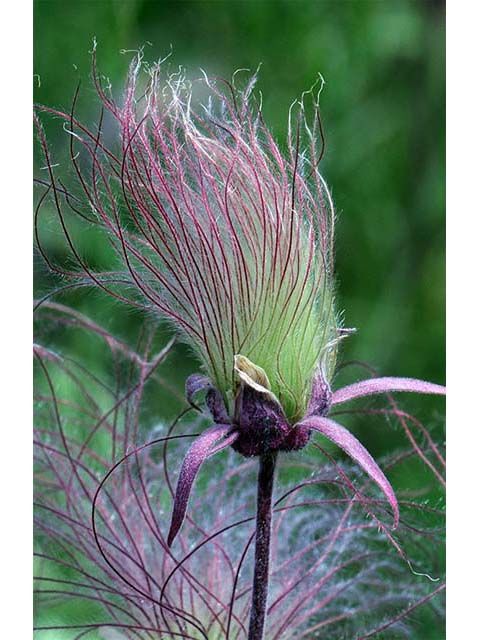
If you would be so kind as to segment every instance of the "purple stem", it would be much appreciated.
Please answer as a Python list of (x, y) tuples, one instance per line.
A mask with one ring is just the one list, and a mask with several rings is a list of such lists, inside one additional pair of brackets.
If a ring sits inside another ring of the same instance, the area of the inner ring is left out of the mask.
[(276, 459), (276, 453), (267, 453), (260, 456), (257, 491), (257, 507), (255, 549), (255, 556), (252, 599), (248, 640), (263, 640), (267, 605), (269, 574), (271, 528), (272, 514), (272, 500)]

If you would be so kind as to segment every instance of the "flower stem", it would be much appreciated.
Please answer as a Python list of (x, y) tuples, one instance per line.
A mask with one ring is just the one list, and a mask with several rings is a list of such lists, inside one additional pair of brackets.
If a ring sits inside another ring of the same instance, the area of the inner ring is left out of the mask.
[(276, 459), (276, 453), (267, 453), (260, 456), (257, 491), (257, 506), (255, 552), (255, 557), (252, 598), (250, 621), (248, 640), (263, 640), (267, 605), (269, 575), (270, 545), (272, 513), (272, 500)]

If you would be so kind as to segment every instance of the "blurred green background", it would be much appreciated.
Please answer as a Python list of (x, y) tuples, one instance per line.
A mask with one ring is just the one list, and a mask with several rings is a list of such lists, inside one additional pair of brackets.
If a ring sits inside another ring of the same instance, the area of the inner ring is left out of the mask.
[[(145, 58), (154, 61), (174, 50), (169, 62), (172, 68), (181, 65), (194, 77), (204, 68), (209, 74), (230, 77), (237, 68), (255, 69), (262, 62), (258, 85), (262, 92), (264, 117), (280, 144), (285, 140), (289, 105), (322, 74), (326, 83), (320, 100), (327, 147), (321, 170), (332, 191), (337, 213), (336, 245), (337, 307), (344, 312), (344, 326), (358, 328), (358, 333), (343, 343), (342, 360), (363, 360), (385, 375), (412, 376), (443, 383), (445, 375), (444, 252), (445, 176), (445, 9), (442, 2), (396, 0), (314, 1), (290, 0), (260, 1), (66, 0), (35, 0), (34, 66), (36, 102), (68, 111), (79, 79), (83, 82), (78, 112), (84, 122), (95, 123), (99, 110), (90, 76), (92, 40), (96, 37), (99, 71), (107, 76), (119, 95), (131, 54), (121, 52), (145, 45)], [(58, 295), (56, 301), (71, 304), (94, 317), (114, 333), (132, 340), (143, 319), (130, 311), (113, 313), (103, 298), (85, 290)], [(385, 437), (384, 427), (360, 422), (351, 423), (368, 448), (376, 455), (393, 450), (397, 436)], [(169, 382), (180, 391), (187, 375), (197, 369), (187, 350), (179, 346), (169, 365)], [(66, 159), (68, 141), (59, 122), (44, 120), (53, 156), (58, 163)], [(172, 417), (180, 405), (162, 390), (151, 402), (158, 419)], [(35, 260), (37, 296), (42, 296), (60, 283), (50, 275), (39, 257)], [(43, 237), (47, 250), (60, 262), (68, 255), (59, 233), (45, 229)], [(60, 344), (78, 340), (85, 361), (96, 362), (98, 353), (83, 345), (76, 332), (49, 336)], [(426, 399), (417, 403), (407, 400), (421, 418), (438, 422), (433, 412), (439, 405)], [(102, 263), (102, 245), (93, 241), (82, 248), (91, 264)]]

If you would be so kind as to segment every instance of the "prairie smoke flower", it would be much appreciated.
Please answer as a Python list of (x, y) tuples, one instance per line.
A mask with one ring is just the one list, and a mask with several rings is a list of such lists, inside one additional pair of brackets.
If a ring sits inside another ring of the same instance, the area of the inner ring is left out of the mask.
[[(318, 432), (344, 450), (383, 491), (393, 511), (394, 527), (399, 523), (398, 503), (389, 481), (366, 449), (348, 430), (327, 416), (332, 408), (362, 396), (394, 392), (445, 394), (444, 386), (407, 378), (371, 378), (331, 392), (338, 341), (349, 332), (341, 329), (334, 307), (332, 252), (333, 232), (333, 205), (318, 166), (322, 153), (317, 141), (323, 139), (316, 100), (312, 125), (305, 120), (303, 100), (291, 110), (286, 155), (282, 153), (262, 119), (261, 108), (253, 108), (254, 77), (241, 92), (231, 84), (205, 77), (200, 87), (209, 94), (202, 108), (195, 105), (192, 86), (180, 72), (163, 78), (160, 64), (149, 70), (147, 87), (140, 87), (141, 54), (131, 64), (123, 103), (119, 106), (102, 87), (94, 65), (94, 80), (104, 108), (120, 128), (121, 153), (117, 154), (103, 136), (103, 111), (97, 131), (91, 133), (75, 116), (75, 100), (70, 115), (40, 106), (40, 110), (62, 117), (70, 137), (71, 159), (81, 192), (70, 191), (56, 178), (42, 128), (37, 128), (50, 179), (43, 183), (51, 194), (70, 249), (79, 269), (68, 274), (80, 284), (92, 283), (120, 299), (153, 311), (170, 321), (197, 354), (203, 371), (190, 377), (186, 385), (187, 399), (198, 408), (197, 394), (203, 392), (213, 425), (200, 434), (187, 451), (178, 480), (167, 542), (171, 546), (184, 520), (191, 489), (200, 467), (207, 458), (230, 446), (245, 456), (260, 456), (254, 583), (249, 640), (263, 639), (267, 600), (274, 472), (278, 453), (305, 448), (313, 432)], [(124, 268), (118, 272), (93, 272), (82, 258), (66, 225), (65, 205), (105, 233)], [(82, 201), (88, 205), (88, 213), (82, 211)]]
[[(115, 379), (102, 379), (72, 359), (37, 344), (35, 350), (38, 369), (35, 441), (36, 599), (36, 638), (63, 638), (98, 637), (107, 640), (170, 638), (229, 640), (247, 638), (250, 603), (255, 497), (255, 460), (237, 461), (237, 453), (224, 451), (220, 464), (211, 462), (194, 496), (174, 551), (168, 545), (169, 508), (173, 501), (177, 459), (200, 426), (201, 418), (188, 422), (188, 433), (177, 435), (175, 428), (155, 427), (147, 437), (139, 421), (147, 385), (157, 384), (157, 371), (167, 355), (168, 347), (152, 358), (148, 350), (136, 352), (81, 314), (60, 305), (47, 304), (38, 313), (42, 327), (75, 326), (86, 341), (97, 337), (96, 349), (110, 351)], [(444, 587), (410, 572), (404, 552), (437, 575), (442, 572), (437, 545), (441, 545), (441, 510), (413, 502), (409, 494), (401, 495), (403, 517), (394, 540), (381, 524), (386, 504), (381, 495), (366, 496), (366, 484), (351, 465), (339, 465), (326, 453), (320, 466), (299, 453), (281, 459), (273, 512), (270, 594), (266, 631), (267, 639), (329, 637), (366, 638), (383, 631), (382, 637), (409, 637), (408, 614), (422, 604), (434, 623), (441, 612), (440, 592)], [(434, 471), (433, 480), (442, 472), (441, 455), (431, 440), (427, 451), (420, 450), (414, 437), (415, 446), (385, 463), (391, 472), (400, 471), (419, 451)], [(68, 621), (59, 614), (59, 604), (71, 612)]]
[[(296, 130), (289, 135), (289, 158), (285, 159), (261, 118), (260, 110), (254, 116), (250, 104), (254, 78), (242, 93), (227, 85), (228, 96), (207, 78), (202, 85), (210, 93), (208, 105), (196, 112), (192, 104), (192, 88), (179, 73), (163, 79), (159, 67), (152, 69), (148, 87), (137, 87), (141, 58), (133, 60), (122, 106), (117, 106), (96, 83), (105, 107), (118, 123), (121, 136), (121, 156), (106, 148), (102, 136), (103, 116), (97, 132), (89, 134), (74, 116), (40, 108), (63, 117), (72, 139), (72, 161), (97, 225), (106, 231), (126, 269), (117, 278), (129, 287), (124, 295), (169, 319), (193, 348), (206, 372), (233, 417), (239, 384), (238, 371), (248, 377), (248, 360), (254, 363), (253, 379), (259, 375), (292, 424), (306, 414), (314, 376), (320, 366), (327, 380), (332, 376), (339, 332), (333, 306), (332, 267), (332, 204), (321, 175), (297, 149), (303, 116), (300, 108)], [(84, 270), (71, 275), (82, 280), (86, 277), (111, 291), (112, 274), (92, 274), (71, 244), (74, 256)], [(56, 183), (42, 130), (39, 135), (47, 158), (55, 204), (60, 208), (63, 191)], [(304, 129), (310, 136), (310, 154), (316, 154), (315, 130)], [(91, 163), (92, 181), (88, 180), (82, 161)], [(71, 193), (66, 202), (79, 207)]]

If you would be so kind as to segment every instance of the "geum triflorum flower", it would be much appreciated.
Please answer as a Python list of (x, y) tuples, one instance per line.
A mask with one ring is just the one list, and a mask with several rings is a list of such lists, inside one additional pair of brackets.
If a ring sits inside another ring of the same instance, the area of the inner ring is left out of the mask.
[[(142, 61), (139, 55), (132, 63), (122, 106), (104, 91), (94, 68), (95, 82), (105, 108), (120, 126), (122, 151), (119, 157), (108, 146), (102, 134), (103, 116), (96, 132), (92, 133), (71, 115), (40, 108), (62, 117), (71, 136), (71, 159), (90, 209), (88, 218), (107, 234), (124, 266), (120, 273), (94, 273), (84, 261), (69, 234), (61, 200), (79, 213), (81, 197), (57, 182), (42, 129), (38, 128), (50, 178), (46, 186), (51, 190), (64, 232), (80, 269), (72, 274), (82, 284), (89, 280), (119, 298), (150, 309), (169, 319), (197, 354), (204, 373), (190, 377), (185, 388), (191, 402), (202, 389), (214, 424), (200, 435), (187, 454), (179, 477), (168, 543), (172, 543), (184, 519), (191, 487), (204, 459), (229, 445), (244, 456), (260, 456), (265, 464), (273, 456), (267, 476), (273, 477), (276, 452), (303, 449), (314, 430), (338, 445), (382, 488), (393, 510), (395, 526), (400, 514), (393, 489), (381, 469), (353, 434), (327, 416), (331, 407), (362, 396), (395, 391), (443, 394), (445, 387), (409, 378), (375, 378), (332, 392), (330, 388), (338, 342), (347, 332), (341, 329), (334, 307), (332, 253), (334, 212), (332, 202), (318, 166), (323, 151), (317, 141), (323, 137), (315, 98), (312, 125), (306, 121), (303, 100), (291, 108), (286, 155), (282, 152), (262, 120), (261, 107), (253, 108), (253, 77), (242, 92), (227, 82), (205, 78), (199, 83), (208, 96), (206, 106), (194, 106), (193, 89), (180, 72), (163, 78), (160, 65), (149, 70), (148, 86), (138, 87)], [(251, 639), (262, 638), (263, 616), (251, 635)], [(268, 582), (268, 562), (265, 575), (258, 578), (258, 584)], [(270, 498), (266, 497), (266, 512), (271, 509)], [(258, 606), (265, 610), (265, 598)]]

